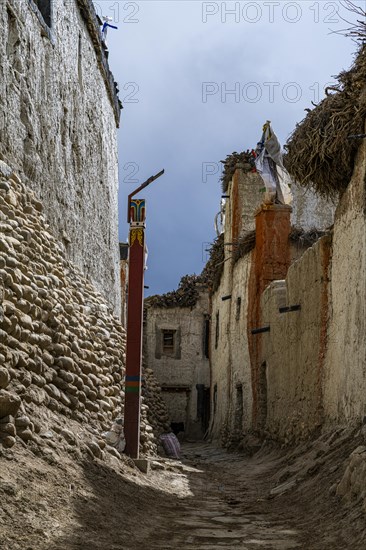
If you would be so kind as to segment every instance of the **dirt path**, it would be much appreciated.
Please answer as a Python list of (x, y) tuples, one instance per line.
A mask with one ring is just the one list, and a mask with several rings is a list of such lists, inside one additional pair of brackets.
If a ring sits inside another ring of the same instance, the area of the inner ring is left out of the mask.
[[(3, 457), (0, 472), (0, 550), (144, 550), (195, 549), (200, 550), (241, 549), (365, 550), (365, 518), (359, 506), (347, 508), (337, 500), (332, 487), (342, 474), (334, 464), (341, 463), (339, 456), (330, 455), (329, 462), (310, 459), (310, 455), (298, 449), (286, 454), (278, 450), (264, 449), (251, 458), (239, 453), (230, 453), (206, 444), (185, 444), (182, 462), (159, 460), (152, 463), (153, 469), (148, 476), (140, 474), (125, 461), (115, 460), (108, 464), (84, 457), (80, 460), (63, 455), (45, 459), (31, 455), (27, 450)], [(333, 452), (348, 454), (347, 444), (341, 442)], [(319, 445), (311, 450), (311, 456), (319, 456)]]
[[(174, 549), (256, 549), (260, 548), (285, 550), (298, 548), (306, 550), (366, 549), (365, 529), (365, 518), (344, 508), (335, 497), (330, 498), (331, 478), (319, 472), (305, 479), (301, 487), (292, 482), (288, 484), (289, 490), (277, 492), (279, 472), (286, 472), (287, 457), (276, 452), (249, 458), (239, 454), (231, 454), (207, 445), (185, 445), (184, 450), (185, 458), (183, 462), (192, 468), (187, 472), (192, 496), (177, 501), (173, 508), (167, 505), (164, 516), (163, 527), (155, 533), (154, 541), (145, 547), (163, 550)], [(308, 457), (303, 458), (304, 467)], [(281, 489), (287, 484), (279, 484)]]
[(195, 496), (180, 502), (170, 516), (168, 523), (172, 532), (170, 540), (162, 533), (164, 539), (152, 548), (194, 548), (214, 550), (224, 548), (228, 549), (237, 548), (249, 549), (256, 548), (270, 548), (284, 550), (301, 547), (299, 534), (294, 517), (289, 517), (280, 510), (270, 506), (265, 489), (268, 464), (248, 464), (248, 459), (243, 461), (243, 456), (228, 453), (206, 446), (196, 448), (192, 447), (184, 449), (189, 462), (196, 465), (196, 472), (191, 475), (191, 485)]

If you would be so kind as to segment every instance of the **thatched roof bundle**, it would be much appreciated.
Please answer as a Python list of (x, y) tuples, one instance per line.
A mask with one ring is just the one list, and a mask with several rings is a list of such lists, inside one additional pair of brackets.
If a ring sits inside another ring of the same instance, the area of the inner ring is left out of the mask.
[(304, 229), (297, 227), (293, 226), (290, 233), (289, 238), (290, 242), (296, 243), (305, 248), (310, 247), (315, 243), (322, 237), (330, 234), (331, 230), (329, 229), (325, 231), (319, 230), (315, 228), (305, 231)]
[(337, 86), (326, 89), (327, 97), (318, 104), (295, 129), (286, 145), (285, 165), (293, 179), (303, 186), (312, 187), (321, 195), (325, 197), (333, 197), (343, 192), (346, 188), (352, 175), (356, 153), (361, 142), (359, 138), (349, 137), (365, 133), (366, 105), (366, 47), (364, 43), (360, 48), (352, 68), (348, 71), (342, 72), (337, 78), (338, 82)]
[(233, 254), (233, 258), (235, 263), (241, 258), (242, 258), (251, 252), (255, 248), (256, 240), (256, 230), (246, 231), (239, 239), (236, 245), (234, 245)]
[(209, 259), (201, 275), (206, 282), (210, 290), (214, 292), (218, 288), (224, 268), (224, 263), (225, 259), (224, 254), (224, 234), (222, 234), (214, 240), (209, 249)]
[(177, 289), (162, 295), (156, 295), (150, 296), (144, 300), (144, 307), (164, 308), (185, 307), (193, 308), (196, 304), (201, 290), (211, 290), (215, 291), (219, 285), (224, 266), (224, 254), (223, 233), (213, 242), (209, 249), (209, 259), (201, 274), (186, 275), (181, 278), (179, 285)]
[(180, 307), (193, 307), (196, 305), (199, 295), (199, 289), (204, 283), (201, 276), (195, 275), (184, 275), (181, 279), (177, 290), (174, 290), (165, 294), (151, 296), (145, 299), (145, 306), (165, 308)]
[(237, 167), (240, 166), (244, 171), (249, 172), (256, 171), (255, 164), (255, 154), (254, 150), (247, 150), (240, 153), (234, 152), (226, 157), (225, 161), (220, 161), (224, 164), (223, 172), (221, 177), (222, 189), (223, 193), (227, 192), (229, 184)]

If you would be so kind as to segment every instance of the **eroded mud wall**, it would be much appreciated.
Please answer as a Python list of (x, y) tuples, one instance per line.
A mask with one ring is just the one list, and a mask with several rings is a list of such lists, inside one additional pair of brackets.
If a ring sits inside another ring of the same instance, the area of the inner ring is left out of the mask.
[[(308, 437), (318, 428), (329, 425), (341, 426), (361, 423), (366, 413), (366, 264), (366, 214), (365, 203), (366, 143), (360, 146), (352, 179), (336, 210), (333, 232), (322, 238), (291, 266), (285, 281), (270, 286), (264, 293), (262, 300), (262, 316), (267, 319), (271, 329), (269, 334), (263, 339), (262, 360), (266, 365), (267, 374), (268, 410), (266, 426), (269, 432), (282, 440), (294, 440)], [(300, 305), (302, 310), (279, 314), (279, 306)]]
[[(327, 343), (328, 296), (329, 288), (329, 270), (331, 247), (331, 237), (324, 237), (305, 252), (299, 261), (295, 262), (289, 269), (286, 279), (272, 283), (263, 293), (261, 304), (262, 317), (270, 327), (270, 332), (263, 335), (260, 361), (265, 371), (267, 387), (267, 415), (265, 425), (267, 431), (277, 438), (288, 441), (306, 437), (323, 424), (323, 376), (324, 362)], [(279, 308), (290, 307), (301, 308), (281, 313)]]

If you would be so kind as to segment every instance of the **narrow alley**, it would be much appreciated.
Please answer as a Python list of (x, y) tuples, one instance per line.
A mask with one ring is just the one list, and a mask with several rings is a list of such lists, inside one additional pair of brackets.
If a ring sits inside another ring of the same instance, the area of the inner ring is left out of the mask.
[(0, 550), (366, 550), (366, 3), (355, 0), (328, 2), (231, 2), (55, 0), (0, 0), (0, 383)]

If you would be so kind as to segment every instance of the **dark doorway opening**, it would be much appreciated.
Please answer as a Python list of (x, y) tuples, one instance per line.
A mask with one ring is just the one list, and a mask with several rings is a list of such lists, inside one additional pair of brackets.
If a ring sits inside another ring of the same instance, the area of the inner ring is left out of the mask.
[(210, 327), (210, 323), (209, 319), (205, 319), (204, 330), (204, 354), (205, 358), (209, 359), (209, 347)]
[(196, 384), (197, 394), (197, 417), (201, 422), (201, 428), (204, 435), (207, 430), (209, 425), (210, 415), (210, 388), (205, 388), (204, 384)]

